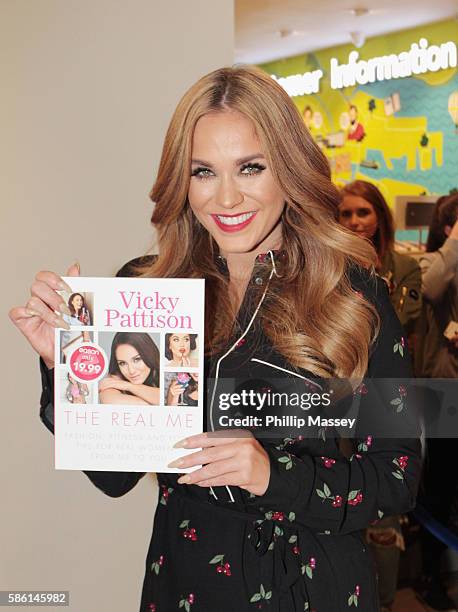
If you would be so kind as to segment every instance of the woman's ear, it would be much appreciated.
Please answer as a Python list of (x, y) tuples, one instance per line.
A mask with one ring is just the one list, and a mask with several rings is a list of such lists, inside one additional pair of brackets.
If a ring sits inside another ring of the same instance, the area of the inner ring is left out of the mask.
[(450, 235), (452, 228), (450, 225), (445, 225), (444, 228), (444, 232), (447, 237)]

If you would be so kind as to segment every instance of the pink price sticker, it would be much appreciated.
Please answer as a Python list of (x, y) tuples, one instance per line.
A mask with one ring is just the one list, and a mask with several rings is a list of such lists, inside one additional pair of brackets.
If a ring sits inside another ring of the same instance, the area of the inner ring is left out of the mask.
[(81, 382), (91, 382), (99, 379), (104, 375), (107, 365), (107, 358), (102, 348), (95, 344), (87, 343), (83, 343), (76, 348), (72, 353), (69, 360), (69, 365), (72, 375)]

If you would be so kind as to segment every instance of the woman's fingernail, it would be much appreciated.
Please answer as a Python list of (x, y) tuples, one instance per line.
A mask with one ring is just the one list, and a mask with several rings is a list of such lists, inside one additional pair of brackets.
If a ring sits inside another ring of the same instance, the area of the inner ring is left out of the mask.
[(58, 308), (60, 312), (69, 315), (71, 315), (71, 312), (68, 306), (65, 302), (62, 302), (59, 306), (59, 308)]
[(177, 459), (168, 464), (168, 467), (171, 468), (175, 468), (182, 467), (184, 463), (184, 460), (182, 459)]
[(58, 289), (70, 293), (74, 292), (73, 291), (72, 289), (65, 281), (61, 280), (58, 283)]
[(186, 484), (190, 482), (191, 478), (189, 475), (183, 475), (177, 480), (178, 484)]
[(73, 265), (77, 267), (78, 271), (78, 275), (79, 273), (80, 275), (81, 269), (80, 265), (78, 261), (75, 261), (75, 263)]
[(56, 316), (54, 320), (54, 322), (55, 326), (59, 328), (63, 328), (67, 330), (70, 330), (70, 326), (68, 325), (66, 321), (64, 321), (61, 317), (57, 316)]
[(188, 443), (187, 438), (186, 438), (176, 442), (173, 446), (173, 448), (184, 448), (186, 447)]
[(26, 309), (26, 314), (31, 317), (34, 316), (39, 316), (39, 313), (35, 311), (30, 309)]

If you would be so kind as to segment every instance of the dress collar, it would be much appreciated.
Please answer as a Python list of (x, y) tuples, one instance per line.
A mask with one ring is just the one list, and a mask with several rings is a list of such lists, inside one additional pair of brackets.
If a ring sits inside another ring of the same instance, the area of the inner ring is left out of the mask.
[[(264, 286), (268, 280), (273, 267), (277, 268), (281, 264), (286, 260), (286, 251), (282, 249), (276, 249), (264, 253), (259, 253), (256, 257), (248, 286), (255, 285), (259, 287), (257, 288)], [(230, 275), (229, 274), (226, 257), (225, 259), (222, 255), (216, 255), (216, 264), (220, 272), (226, 276)]]

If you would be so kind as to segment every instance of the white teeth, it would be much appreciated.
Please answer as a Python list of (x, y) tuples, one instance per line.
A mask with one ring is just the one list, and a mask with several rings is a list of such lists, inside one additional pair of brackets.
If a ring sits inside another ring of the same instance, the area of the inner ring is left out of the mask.
[(236, 225), (244, 222), (252, 217), (255, 213), (251, 212), (252, 213), (248, 213), (233, 217), (229, 217), (225, 216), (217, 215), (218, 220), (223, 224), (226, 225)]

